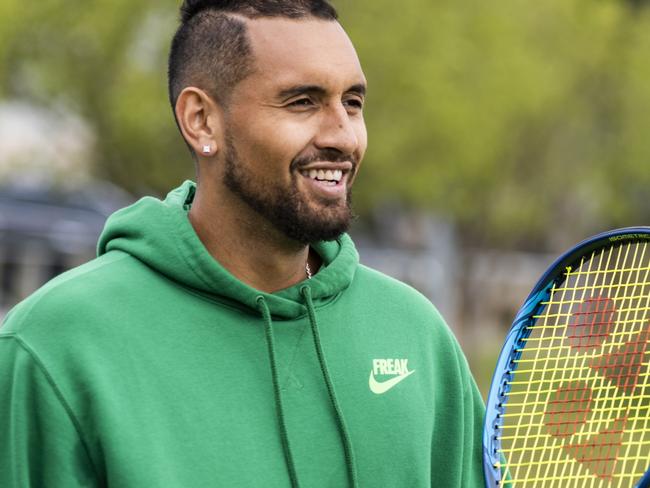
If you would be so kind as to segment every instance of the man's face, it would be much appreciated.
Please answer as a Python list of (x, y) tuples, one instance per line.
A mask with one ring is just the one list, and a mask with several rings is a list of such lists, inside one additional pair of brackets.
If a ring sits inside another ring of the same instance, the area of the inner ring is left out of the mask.
[(316, 20), (258, 19), (247, 22), (254, 58), (254, 72), (234, 88), (227, 111), (224, 156), (225, 171), (224, 184), (228, 189), (292, 240), (303, 243), (334, 239), (348, 228), (351, 218), (350, 188), (366, 149), (367, 137), (362, 111), (365, 91), (365, 79), (355, 51), (348, 37), (337, 22)]

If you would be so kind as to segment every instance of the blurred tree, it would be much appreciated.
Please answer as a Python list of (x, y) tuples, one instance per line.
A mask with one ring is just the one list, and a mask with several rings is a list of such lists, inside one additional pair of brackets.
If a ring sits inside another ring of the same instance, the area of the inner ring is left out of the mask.
[(536, 248), (566, 246), (586, 234), (614, 226), (650, 223), (649, 158), (648, 137), (643, 136), (650, 128), (650, 75), (648, 67), (650, 18), (645, 11), (632, 16), (620, 1), (549, 0), (535, 3), (517, 0), (494, 3), (473, 0), (441, 1), (413, 0), (398, 4), (386, 0), (342, 3), (344, 23), (357, 45), (370, 83), (370, 98), (366, 114), (372, 139), (364, 176), (359, 182), (365, 206), (389, 195), (413, 205), (431, 207), (460, 220), (466, 243)]
[(637, 9), (641, 8), (646, 7), (650, 4), (650, 1), (646, 0), (626, 0), (626, 1), (633, 9)]
[(0, 31), (9, 42), (0, 42), (0, 94), (8, 98), (26, 99), (35, 104), (48, 107), (65, 107), (84, 117), (96, 134), (95, 160), (91, 162), (96, 174), (111, 180), (136, 194), (151, 191), (163, 193), (181, 179), (191, 176), (193, 168), (186, 149), (177, 133), (166, 95), (166, 64), (167, 50), (176, 21), (178, 2), (146, 0), (91, 0), (82, 5), (65, 0), (46, 0), (36, 3), (20, 3), (16, 0), (4, 0), (0, 12)]
[[(405, 205), (430, 209), (459, 221), (466, 243), (537, 248), (565, 246), (587, 234), (615, 226), (650, 223), (650, 82), (650, 16), (647, 9), (629, 9), (632, 0), (550, 0), (534, 3), (518, 0), (493, 3), (476, 0), (411, 0), (399, 3), (387, 0), (337, 1), (341, 17), (358, 49), (370, 86), (366, 115), (371, 143), (356, 194), (357, 206), (362, 213), (387, 198)], [(94, 171), (136, 193), (147, 191), (162, 193), (192, 172), (190, 159), (175, 127), (166, 96), (166, 60), (168, 45), (176, 24), (178, 1), (130, 0), (90, 0), (82, 5), (65, 0), (42, 0), (36, 4), (5, 0), (0, 5), (0, 97), (25, 99), (46, 107), (65, 105), (86, 119), (97, 134)]]

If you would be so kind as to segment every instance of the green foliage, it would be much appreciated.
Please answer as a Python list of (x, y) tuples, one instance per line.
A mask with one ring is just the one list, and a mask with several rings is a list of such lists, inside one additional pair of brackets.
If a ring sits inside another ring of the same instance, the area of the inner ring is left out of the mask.
[(92, 126), (97, 138), (93, 168), (97, 175), (111, 180), (135, 193), (153, 192), (163, 194), (180, 180), (191, 176), (193, 168), (189, 155), (177, 131), (167, 99), (166, 84), (166, 67), (167, 49), (176, 25), (178, 2), (146, 0), (91, 0), (81, 5), (65, 0), (47, 0), (19, 5), (18, 0), (4, 0), (3, 8), (12, 13), (11, 17), (0, 16), (11, 30), (0, 29), (11, 41), (0, 48), (0, 92), (4, 97), (23, 99), (45, 107), (66, 106), (78, 113)]
[(617, 225), (648, 224), (650, 219), (648, 138), (643, 136), (650, 127), (650, 75), (648, 67), (650, 21), (646, 11), (632, 16), (623, 3), (610, 1), (550, 0), (534, 3), (518, 0), (494, 3), (471, 0), (433, 2), (412, 0), (406, 5), (383, 0), (344, 3), (342, 18), (358, 48), (369, 81), (370, 97), (366, 114), (372, 141), (360, 183), (362, 203), (368, 207), (389, 196), (408, 204), (432, 208), (461, 222), (467, 239), (478, 244), (530, 246), (565, 245), (586, 234)]
[[(357, 46), (370, 86), (366, 115), (371, 144), (355, 195), (360, 214), (388, 199), (446, 215), (460, 222), (464, 237), (475, 244), (541, 247), (567, 245), (592, 232), (616, 226), (650, 223), (650, 63), (650, 16), (640, 2), (568, 0), (482, 2), (477, 0), (409, 0), (405, 3), (386, 0), (338, 1), (342, 21)], [(192, 163), (173, 122), (166, 94), (166, 59), (168, 46), (176, 24), (178, 2), (146, 0), (90, 0), (81, 5), (64, 0), (43, 0), (26, 4), (13, 0), (0, 2), (0, 98), (23, 98), (42, 106), (70, 106), (91, 124), (97, 136), (95, 172), (135, 192), (151, 191), (163, 193), (192, 172)]]

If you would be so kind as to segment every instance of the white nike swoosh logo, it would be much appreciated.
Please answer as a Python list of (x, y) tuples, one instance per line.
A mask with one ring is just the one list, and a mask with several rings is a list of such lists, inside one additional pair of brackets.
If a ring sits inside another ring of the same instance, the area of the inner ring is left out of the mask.
[(378, 382), (375, 378), (372, 370), (371, 369), (369, 380), (369, 386), (371, 391), (376, 394), (382, 394), (386, 392), (392, 388), (400, 382), (415, 372), (415, 370), (409, 371), (405, 374), (396, 376), (386, 381), (382, 382)]

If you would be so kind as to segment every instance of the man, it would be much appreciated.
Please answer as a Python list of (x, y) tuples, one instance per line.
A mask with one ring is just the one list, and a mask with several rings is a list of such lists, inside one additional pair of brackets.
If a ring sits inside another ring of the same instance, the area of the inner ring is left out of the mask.
[(330, 487), (483, 487), (481, 455), (482, 403), (457, 343), (433, 306), (414, 290), (361, 265), (346, 230), (351, 219), (350, 193), (367, 145), (363, 113), (366, 82), (353, 46), (336, 19), (336, 12), (325, 0), (186, 1), (182, 8), (182, 23), (172, 43), (169, 70), (170, 97), (178, 126), (196, 161), (197, 185), (188, 181), (162, 201), (148, 197), (110, 217), (99, 241), (99, 258), (55, 279), (11, 312), (0, 334), (0, 486), (7, 487)]

